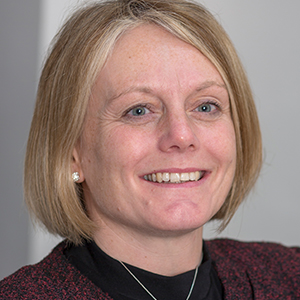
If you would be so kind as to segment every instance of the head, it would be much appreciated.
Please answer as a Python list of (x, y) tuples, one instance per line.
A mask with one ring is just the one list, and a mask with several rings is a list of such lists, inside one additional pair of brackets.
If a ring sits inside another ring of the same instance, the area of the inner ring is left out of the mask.
[(233, 46), (224, 30), (207, 10), (198, 4), (182, 1), (133, 1), (115, 1), (99, 2), (82, 8), (69, 19), (55, 38), (52, 48), (41, 75), (36, 104), (28, 142), (25, 166), (25, 197), (30, 210), (46, 227), (49, 231), (67, 238), (74, 243), (79, 243), (82, 238), (90, 238), (95, 230), (95, 225), (87, 213), (82, 185), (73, 182), (71, 176), (74, 150), (83, 132), (86, 114), (92, 91), (99, 73), (103, 68), (111, 54), (117, 41), (126, 33), (141, 25), (154, 24), (160, 27), (199, 50), (215, 67), (223, 79), (229, 96), (231, 116), (236, 138), (236, 167), (232, 185), (223, 205), (212, 218), (221, 220), (221, 228), (225, 227), (256, 181), (261, 165), (261, 136), (255, 107), (250, 88), (245, 73)]

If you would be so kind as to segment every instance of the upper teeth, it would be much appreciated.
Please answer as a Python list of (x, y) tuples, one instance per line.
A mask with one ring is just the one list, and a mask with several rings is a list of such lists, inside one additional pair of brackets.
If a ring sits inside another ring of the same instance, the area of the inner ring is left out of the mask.
[(190, 181), (196, 181), (200, 179), (202, 175), (203, 172), (199, 171), (195, 171), (197, 172), (181, 173), (167, 173), (169, 172), (161, 173), (155, 173), (149, 174), (144, 176), (144, 179), (149, 181), (162, 183), (163, 182), (178, 183)]

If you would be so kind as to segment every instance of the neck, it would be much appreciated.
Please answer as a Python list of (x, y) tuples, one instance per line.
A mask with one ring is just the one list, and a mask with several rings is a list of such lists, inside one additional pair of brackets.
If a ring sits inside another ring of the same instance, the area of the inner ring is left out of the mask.
[(196, 268), (201, 259), (202, 251), (202, 228), (185, 233), (160, 236), (141, 233), (124, 227), (118, 228), (113, 228), (102, 223), (97, 232), (95, 232), (94, 239), (97, 245), (105, 252), (112, 257), (116, 259), (150, 272), (166, 276), (174, 276)]

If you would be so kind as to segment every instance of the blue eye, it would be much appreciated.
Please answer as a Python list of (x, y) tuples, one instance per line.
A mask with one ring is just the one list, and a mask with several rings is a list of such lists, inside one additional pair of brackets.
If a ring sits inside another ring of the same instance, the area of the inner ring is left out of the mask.
[(216, 109), (216, 105), (214, 104), (209, 103), (206, 103), (202, 104), (195, 109), (200, 112), (204, 112), (206, 113), (211, 112)]
[(130, 110), (131, 111), (127, 112), (133, 116), (142, 116), (150, 112), (149, 111), (146, 107), (141, 106), (137, 106), (139, 107), (136, 107)]

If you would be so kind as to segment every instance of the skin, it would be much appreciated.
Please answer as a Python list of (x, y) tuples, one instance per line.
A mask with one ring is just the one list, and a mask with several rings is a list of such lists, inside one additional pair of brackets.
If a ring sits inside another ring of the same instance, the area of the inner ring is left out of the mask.
[[(142, 25), (125, 33), (118, 41), (104, 68), (100, 71), (93, 89), (87, 112), (83, 134), (73, 152), (74, 160), (73, 170), (80, 173), (88, 213), (98, 226), (94, 238), (97, 244), (110, 256), (149, 271), (164, 275), (175, 275), (195, 268), (200, 260), (202, 248), (202, 228), (221, 207), (229, 191), (234, 177), (236, 161), (235, 135), (230, 112), (230, 105), (227, 91), (220, 75), (214, 66), (195, 48), (155, 25)], [(204, 175), (200, 181), (177, 184), (149, 182), (144, 179), (144, 175), (156, 172), (192, 172), (201, 170)]]

